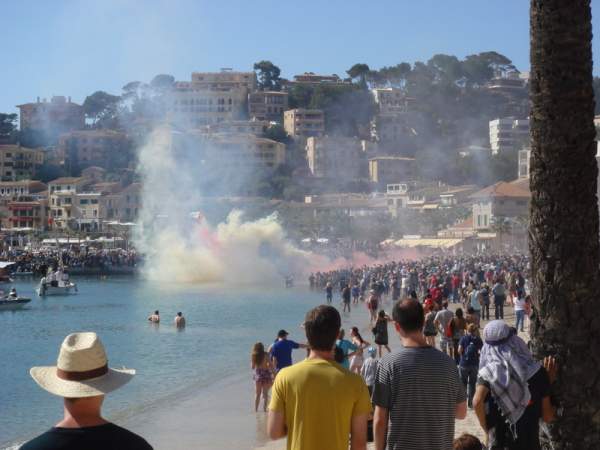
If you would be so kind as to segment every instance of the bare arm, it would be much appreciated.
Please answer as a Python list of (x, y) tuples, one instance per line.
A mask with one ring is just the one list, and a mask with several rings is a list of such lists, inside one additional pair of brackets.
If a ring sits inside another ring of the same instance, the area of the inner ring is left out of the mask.
[(299, 348), (308, 348), (309, 346), (307, 344), (299, 343), (298, 342)]
[(459, 345), (458, 350), (458, 354), (461, 355), (462, 355), (464, 350), (463, 351), (463, 347)]
[(485, 386), (481, 385), (477, 385), (473, 401), (473, 407), (481, 427), (487, 434), (487, 425), (485, 413), (485, 399), (489, 391)]
[(456, 405), (455, 416), (456, 419), (461, 420), (465, 419), (467, 414), (467, 403), (468, 402), (464, 401)]
[(368, 414), (361, 414), (352, 417), (351, 424), (351, 450), (366, 450), (367, 436), (367, 430)]
[(267, 428), (267, 432), (269, 437), (274, 440), (282, 438), (287, 435), (287, 429), (285, 423), (285, 416), (283, 411), (276, 411), (270, 410), (268, 416)]
[(389, 413), (388, 409), (378, 406), (375, 407), (373, 428), (374, 434), (375, 450), (384, 450), (385, 448), (386, 436), (389, 417)]
[(549, 423), (555, 420), (556, 416), (556, 412), (554, 406), (552, 405), (550, 397), (544, 397), (542, 400), (542, 418), (545, 423)]

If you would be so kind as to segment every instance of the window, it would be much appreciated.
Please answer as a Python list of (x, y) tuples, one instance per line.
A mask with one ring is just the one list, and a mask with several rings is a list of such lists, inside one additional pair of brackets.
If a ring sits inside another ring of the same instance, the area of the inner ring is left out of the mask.
[(486, 226), (487, 228), (488, 224), (488, 216), (486, 215), (484, 215), (484, 226)]
[(80, 199), (79, 204), (82, 205), (87, 205), (89, 202), (89, 200), (87, 199)]
[(98, 199), (91, 199), (90, 203), (93, 204), (98, 204)]
[(64, 204), (68, 205), (72, 204), (72, 199), (69, 197), (65, 198), (64, 199)]
[(479, 214), (477, 217), (477, 224), (480, 228), (481, 224), (481, 217)]

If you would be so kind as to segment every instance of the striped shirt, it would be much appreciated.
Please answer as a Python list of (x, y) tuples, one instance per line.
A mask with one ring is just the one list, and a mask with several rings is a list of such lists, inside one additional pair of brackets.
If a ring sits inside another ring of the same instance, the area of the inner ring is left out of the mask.
[(378, 365), (373, 395), (373, 404), (388, 409), (389, 415), (387, 450), (451, 450), (454, 434), (456, 405), (466, 401), (466, 392), (460, 380), (455, 362), (448, 356), (432, 347), (410, 347), (387, 355), (381, 359)]

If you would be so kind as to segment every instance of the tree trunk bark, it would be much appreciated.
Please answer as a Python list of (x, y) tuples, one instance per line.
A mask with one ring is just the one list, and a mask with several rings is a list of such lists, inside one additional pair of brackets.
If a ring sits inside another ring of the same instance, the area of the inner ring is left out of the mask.
[(594, 97), (592, 86), (591, 12), (589, 0), (531, 0), (531, 76), (530, 80), (531, 122), (531, 165), (530, 248), (532, 269), (533, 297), (537, 317), (532, 326), (532, 341), (536, 356), (556, 355), (560, 373), (554, 391), (560, 415), (549, 429), (551, 441), (545, 443), (546, 448), (587, 450), (600, 448), (600, 320), (596, 317), (600, 302), (599, 268), (598, 209), (596, 191), (598, 170), (595, 158)]

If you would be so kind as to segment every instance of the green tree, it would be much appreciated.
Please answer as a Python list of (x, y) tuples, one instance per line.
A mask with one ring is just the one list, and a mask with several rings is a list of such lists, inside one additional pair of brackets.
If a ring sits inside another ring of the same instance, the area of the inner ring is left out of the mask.
[(462, 65), (456, 56), (441, 54), (436, 54), (427, 62), (427, 66), (433, 71), (435, 81), (439, 83), (454, 84), (464, 76)]
[(175, 82), (175, 78), (171, 75), (167, 74), (158, 74), (151, 80), (150, 85), (152, 88), (158, 91), (165, 91), (169, 89), (173, 86)]
[(95, 126), (102, 122), (113, 125), (117, 117), (119, 104), (122, 97), (109, 94), (103, 91), (97, 91), (84, 99), (83, 108), (85, 114), (88, 119), (92, 120), (93, 125)]
[(354, 80), (358, 80), (359, 85), (364, 88), (367, 88), (366, 77), (370, 73), (370, 69), (368, 65), (363, 63), (355, 64), (349, 69), (345, 72)]
[(530, 21), (531, 67), (530, 88), (531, 110), (531, 172), (530, 239), (532, 296), (535, 314), (531, 329), (533, 349), (538, 359), (552, 354), (558, 361), (558, 377), (553, 389), (553, 400), (561, 412), (549, 428), (551, 439), (546, 448), (557, 450), (596, 450), (600, 441), (600, 386), (597, 373), (600, 366), (600, 337), (598, 321), (593, 313), (600, 302), (600, 252), (597, 189), (598, 168), (595, 158), (596, 151), (592, 70), (592, 29), (590, 0), (531, 0)]
[(279, 91), (281, 88), (281, 80), (280, 76), (281, 72), (280, 68), (274, 64), (270, 61), (262, 60), (262, 61), (255, 63), (253, 68), (257, 73), (258, 85), (261, 90), (272, 90)]
[(17, 124), (18, 118), (17, 114), (13, 113), (8, 114), (6, 113), (0, 113), (0, 142), (12, 143), (15, 142), (17, 135)]

